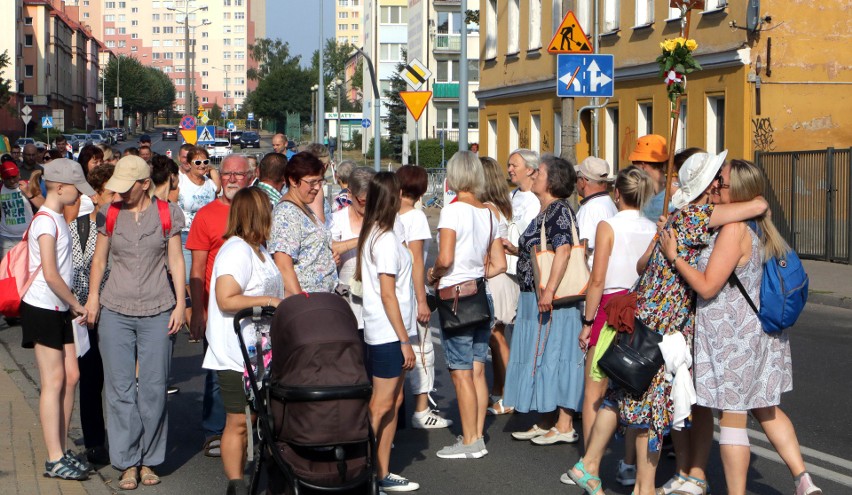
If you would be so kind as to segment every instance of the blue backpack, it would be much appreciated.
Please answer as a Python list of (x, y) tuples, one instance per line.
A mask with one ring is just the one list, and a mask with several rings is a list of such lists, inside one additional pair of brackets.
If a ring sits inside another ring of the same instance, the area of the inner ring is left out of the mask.
[[(809, 278), (797, 254), (791, 248), (783, 258), (772, 257), (764, 262), (760, 296), (760, 309), (758, 309), (746, 291), (736, 274), (732, 273), (731, 282), (737, 286), (751, 307), (757, 314), (765, 332), (769, 334), (775, 334), (794, 325), (806, 305), (808, 294)], [(760, 230), (754, 222), (749, 222), (749, 226), (760, 236)]]

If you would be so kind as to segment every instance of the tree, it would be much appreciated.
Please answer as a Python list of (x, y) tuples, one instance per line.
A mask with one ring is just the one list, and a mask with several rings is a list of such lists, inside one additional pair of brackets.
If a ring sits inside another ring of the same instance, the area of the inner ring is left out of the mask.
[[(336, 79), (340, 79), (359, 91), (362, 90), (363, 78), (361, 73), (362, 65), (358, 65), (352, 78), (346, 81), (346, 65), (355, 50), (355, 46), (349, 43), (344, 44), (338, 43), (333, 37), (326, 40), (323, 55), (323, 72), (324, 80), (327, 85)], [(341, 111), (360, 111), (360, 105), (349, 99), (347, 91), (341, 101)], [(313, 51), (310, 70), (314, 78), (318, 82), (319, 70), (319, 51)], [(336, 101), (336, 93), (327, 90), (326, 95), (327, 101)]]
[(406, 84), (400, 75), (405, 68), (405, 61), (407, 58), (407, 53), (404, 49), (401, 56), (403, 62), (396, 64), (396, 71), (390, 80), (390, 89), (384, 92), (383, 104), (388, 108), (388, 119), (387, 117), (390, 144), (393, 150), (393, 156), (398, 159), (401, 159), (402, 151), (402, 136), (407, 133), (407, 109), (398, 92), (406, 90)]
[(285, 122), (287, 112), (296, 112), (306, 116), (311, 113), (310, 87), (315, 83), (309, 71), (304, 70), (297, 65), (288, 64), (274, 69), (261, 79), (256, 89), (247, 96), (246, 105), (256, 113), (256, 117), (271, 118), (281, 123)]
[(105, 73), (105, 99), (108, 103), (113, 102), (119, 90), (123, 103), (123, 109), (129, 113), (136, 113), (157, 112), (171, 107), (175, 100), (176, 90), (170, 78), (164, 73), (154, 68), (145, 66), (135, 58), (122, 55), (109, 61)]
[(289, 44), (279, 39), (260, 38), (256, 40), (256, 43), (248, 45), (249, 51), (249, 56), (258, 64), (258, 68), (249, 68), (247, 72), (247, 77), (251, 80), (259, 81), (265, 78), (274, 70), (280, 67), (287, 66), (298, 66), (301, 60), (300, 56), (291, 56), (289, 52)]
[[(11, 80), (0, 78), (0, 107), (6, 106), (11, 97)], [(8, 50), (5, 50), (0, 56), (0, 73), (4, 72), (4, 69), (10, 65), (10, 59), (8, 55)], [(13, 115), (16, 115), (16, 110), (10, 107), (6, 109)]]
[(208, 114), (210, 119), (215, 121), (222, 118), (222, 107), (218, 106), (218, 102), (214, 102)]

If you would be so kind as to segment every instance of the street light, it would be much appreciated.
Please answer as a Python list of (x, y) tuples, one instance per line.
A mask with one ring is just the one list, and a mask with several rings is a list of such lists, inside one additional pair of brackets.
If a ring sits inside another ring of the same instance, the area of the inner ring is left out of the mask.
[[(213, 67), (212, 66), (209, 68), (222, 71), (224, 73), (225, 91), (225, 104), (227, 107), (227, 101), (229, 93), (228, 87), (229, 81), (228, 71), (223, 68)], [(226, 120), (229, 118), (230, 108), (226, 109)], [(234, 100), (231, 96), (231, 106), (234, 106)], [(236, 119), (236, 112), (235, 117)]]
[[(182, 10), (172, 7), (166, 7), (170, 11), (179, 12), (184, 14), (184, 21), (178, 21), (178, 24), (183, 24), (185, 29), (184, 38), (184, 52), (185, 60), (184, 67), (186, 76), (190, 78), (189, 30), (192, 28), (210, 24), (210, 21), (204, 20), (202, 24), (198, 26), (190, 26), (188, 22), (190, 14), (200, 11), (208, 11), (208, 6), (198, 7), (194, 9), (188, 9), (192, 0), (187, 0), (184, 4), (184, 9)], [(190, 99), (194, 90), (194, 77), (191, 77), (191, 84), (192, 87), (188, 90), (186, 82), (190, 82), (190, 79), (185, 79), (184, 90), (185, 88), (185, 107), (184, 112), (189, 115), (190, 109)], [(193, 47), (193, 56), (194, 54), (194, 45)], [(191, 112), (194, 112), (194, 107)]]
[(341, 128), (341, 89), (343, 85), (343, 81), (339, 78), (333, 80), (329, 85), (329, 90), (335, 90), (337, 98), (337, 109), (336, 107), (337, 121), (335, 136), (338, 153), (338, 162), (342, 161), (342, 143), (340, 138)]
[(318, 135), (318, 131), (317, 124), (318, 126), (317, 111), (316, 104), (317, 94), (319, 87), (316, 83), (310, 89), (312, 93), (311, 111), (312, 131), (312, 142), (319, 142)]

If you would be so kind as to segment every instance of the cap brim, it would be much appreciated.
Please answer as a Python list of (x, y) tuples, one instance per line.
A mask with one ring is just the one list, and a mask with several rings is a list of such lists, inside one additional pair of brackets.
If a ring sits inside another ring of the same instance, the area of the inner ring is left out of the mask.
[(95, 190), (86, 182), (82, 182), (80, 183), (74, 184), (79, 191), (83, 194), (90, 196), (92, 196), (96, 194)]
[(132, 187), (136, 180), (130, 179), (121, 179), (114, 177), (109, 179), (103, 188), (105, 189), (119, 194), (127, 192)]

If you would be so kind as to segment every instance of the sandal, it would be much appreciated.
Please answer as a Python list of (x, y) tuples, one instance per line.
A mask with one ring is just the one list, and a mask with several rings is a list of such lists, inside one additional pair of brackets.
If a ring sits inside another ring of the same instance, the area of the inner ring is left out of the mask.
[(660, 487), (656, 488), (655, 495), (670, 495), (689, 479), (679, 473), (675, 473), (667, 482)]
[[(587, 472), (583, 464), (583, 460), (581, 458), (573, 467), (567, 471), (568, 477), (575, 482), (576, 485), (584, 490), (588, 495), (594, 495), (601, 490), (602, 485), (600, 477), (594, 476)], [(589, 481), (597, 481), (597, 486), (593, 488), (589, 486)], [(576, 476), (573, 471), (575, 469), (583, 474), (580, 478)]]
[(494, 416), (514, 413), (514, 408), (510, 407), (504, 407), (502, 398), (495, 402), (489, 407), (487, 409), (487, 415), (494, 415)]
[(678, 488), (671, 492), (672, 495), (707, 495), (709, 491), (708, 481), (689, 476), (678, 486)]
[(140, 470), (141, 483), (146, 486), (158, 485), (161, 481), (159, 477), (150, 467), (146, 466), (142, 466)]
[(118, 488), (122, 490), (132, 490), (136, 489), (138, 485), (137, 476), (137, 469), (135, 466), (127, 469), (123, 471), (119, 479)]
[(214, 435), (207, 439), (203, 445), (203, 449), (205, 457), (221, 457), (221, 435)]

